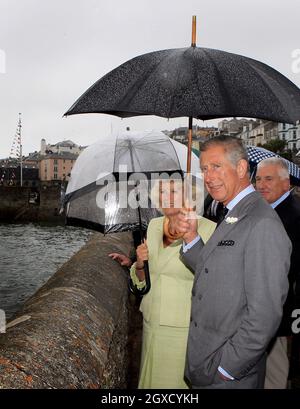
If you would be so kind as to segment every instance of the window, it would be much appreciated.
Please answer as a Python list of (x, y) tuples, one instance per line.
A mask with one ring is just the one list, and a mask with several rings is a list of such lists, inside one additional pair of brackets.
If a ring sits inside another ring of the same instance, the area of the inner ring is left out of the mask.
[(286, 124), (284, 122), (282, 126), (283, 130), (287, 129), (286, 128)]
[(296, 149), (296, 142), (294, 142), (293, 145), (293, 149)]
[(58, 172), (57, 166), (54, 166), (54, 172)]
[(54, 160), (54, 165), (57, 165), (58, 164), (58, 160)]
[(293, 139), (296, 139), (296, 130), (293, 130)]
[(58, 176), (55, 172), (54, 174), (54, 178), (55, 180), (58, 179)]

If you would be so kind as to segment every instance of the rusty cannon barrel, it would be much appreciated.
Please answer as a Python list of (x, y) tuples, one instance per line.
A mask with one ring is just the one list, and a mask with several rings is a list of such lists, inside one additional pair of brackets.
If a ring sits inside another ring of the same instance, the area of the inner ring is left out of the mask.
[(127, 384), (126, 378), (128, 361), (127, 343), (128, 339), (128, 295), (127, 276), (122, 267), (108, 257), (108, 253), (115, 251), (127, 253), (131, 244), (131, 233), (112, 234), (105, 237), (98, 233), (93, 235), (87, 244), (56, 272), (45, 285), (34, 294), (8, 324), (5, 333), (0, 335), (0, 388), (126, 388)]

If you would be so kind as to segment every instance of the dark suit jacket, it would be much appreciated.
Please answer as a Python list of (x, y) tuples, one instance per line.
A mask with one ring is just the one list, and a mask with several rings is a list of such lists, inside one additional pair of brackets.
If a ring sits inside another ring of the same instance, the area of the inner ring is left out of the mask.
[[(288, 197), (275, 208), (275, 210), (280, 218), (291, 241), (293, 248), (291, 257), (291, 261), (289, 273), (289, 289), (288, 296), (283, 309), (283, 317), (278, 331), (277, 336), (285, 336), (292, 335), (291, 327), (292, 321), (296, 318), (291, 318), (292, 311), (296, 308), (300, 308), (299, 302), (300, 298), (300, 199), (295, 194), (291, 193)], [(294, 287), (296, 284), (296, 292), (295, 294)]]

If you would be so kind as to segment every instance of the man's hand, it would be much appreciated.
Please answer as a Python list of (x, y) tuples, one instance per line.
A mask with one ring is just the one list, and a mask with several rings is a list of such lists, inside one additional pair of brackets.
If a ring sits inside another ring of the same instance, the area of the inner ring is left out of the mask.
[(196, 238), (198, 234), (197, 232), (198, 222), (196, 214), (194, 212), (183, 209), (175, 216), (169, 217), (170, 221), (169, 225), (170, 233), (176, 232), (181, 233), (184, 235), (182, 237), (186, 244), (190, 242)]
[(130, 268), (132, 264), (132, 260), (131, 262), (130, 258), (123, 254), (119, 253), (110, 253), (108, 256), (112, 258), (112, 259), (118, 261), (121, 266), (125, 266), (129, 268)]

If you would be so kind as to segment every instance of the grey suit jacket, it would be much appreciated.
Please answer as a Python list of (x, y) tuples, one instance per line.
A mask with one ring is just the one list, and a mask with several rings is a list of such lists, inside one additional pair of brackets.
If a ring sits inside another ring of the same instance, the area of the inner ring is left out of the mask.
[(212, 385), (220, 379), (217, 370), (219, 365), (239, 381), (255, 372), (264, 354), (269, 342), (276, 332), (282, 316), (282, 307), (288, 291), (288, 274), (290, 261), (291, 243), (279, 218), (276, 213), (257, 192), (253, 192), (240, 201), (227, 216), (238, 220), (233, 223), (227, 223), (225, 219), (215, 231), (205, 246), (201, 240), (185, 253), (181, 253), (185, 263), (195, 271), (194, 283), (192, 291), (192, 308), (187, 351), (186, 376), (194, 387)]

